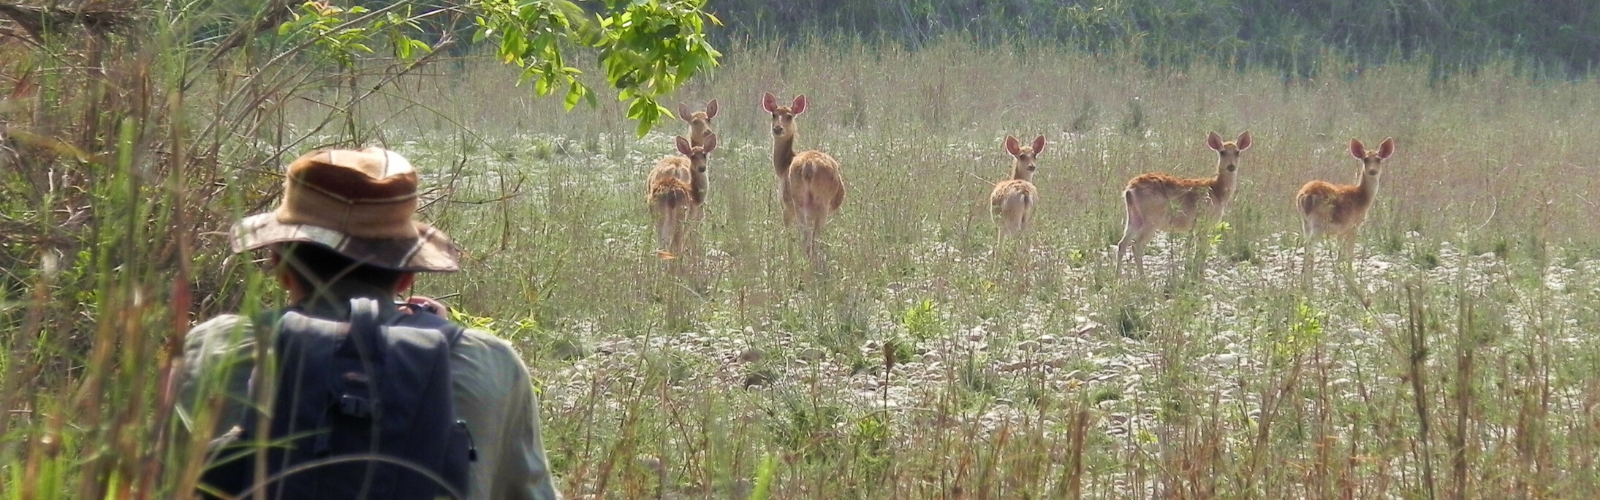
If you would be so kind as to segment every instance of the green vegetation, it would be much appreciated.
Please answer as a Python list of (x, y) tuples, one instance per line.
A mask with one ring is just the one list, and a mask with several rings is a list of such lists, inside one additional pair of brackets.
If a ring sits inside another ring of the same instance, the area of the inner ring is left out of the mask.
[[(486, 54), (448, 70), (367, 54), (329, 70), (308, 47), (272, 39), (277, 22), (249, 48), (223, 52), (157, 31), (149, 48), (110, 43), (100, 55), (60, 38), (45, 46), (3, 45), (0, 168), (0, 498), (169, 498), (196, 476), (203, 439), (181, 433), (165, 389), (181, 333), (195, 320), (280, 299), (254, 263), (228, 253), (221, 232), (232, 218), (271, 207), (280, 163), (318, 144), (383, 144), (409, 157), (428, 177), (425, 216), (468, 249), (464, 274), (426, 278), (417, 292), (450, 298), (464, 322), (494, 329), (517, 345), (538, 379), (552, 464), (569, 498), (1389, 498), (1585, 498), (1600, 488), (1600, 427), (1593, 417), (1600, 349), (1600, 223), (1596, 208), (1600, 83), (1533, 78), (1514, 57), (1484, 59), (1475, 71), (1441, 81), (1429, 60), (1373, 66), (1338, 51), (1315, 52), (1308, 63), (1343, 78), (1285, 79), (1274, 61), (1153, 66), (1144, 51), (1122, 46), (1093, 52), (1034, 40), (982, 44), (963, 37), (923, 38), (917, 51), (898, 44), (730, 43), (715, 70), (683, 83), (663, 103), (721, 101), (708, 210), (698, 249), (673, 262), (655, 259), (642, 196), (644, 174), (683, 126), (667, 120), (639, 140), (631, 103), (597, 98), (593, 111), (565, 112), (567, 102), (513, 87), (528, 75)], [(1121, 185), (1151, 169), (1198, 176), (1215, 168), (1204, 134), (1249, 129), (1257, 142), (1240, 160), (1240, 190), (1224, 226), (1156, 238), (1147, 260), (1150, 280), (1115, 279), (1111, 257), (1122, 228)], [(851, 195), (826, 234), (828, 272), (815, 273), (780, 219), (761, 92), (810, 96), (798, 147), (823, 149), (842, 161)], [(1293, 191), (1312, 178), (1348, 182), (1356, 174), (1346, 141), (1398, 140), (1350, 272), (1323, 265), (1312, 289), (1301, 288)], [(1017, 260), (987, 258), (995, 234), (984, 197), (1009, 166), (1000, 138), (1044, 133), (1051, 143), (1034, 178), (1041, 194), (1031, 252)], [(586, 56), (571, 64), (589, 74), (606, 73)], [(1209, 238), (1215, 252), (1191, 251), (1191, 238)]]
[(1511, 56), (1532, 73), (1559, 76), (1585, 76), (1600, 60), (1600, 4), (1586, 0), (1527, 1), (1523, 0), (1125, 0), (910, 0), (891, 2), (867, 0), (801, 0), (778, 2), (759, 0), (718, 0), (714, 9), (729, 27), (719, 33), (731, 40), (805, 40), (816, 36), (893, 41), (916, 49), (953, 33), (982, 41), (1031, 40), (1096, 52), (1133, 54), (1150, 66), (1186, 66), (1195, 62), (1222, 61), (1232, 65), (1275, 68), (1288, 76), (1344, 77), (1342, 70), (1319, 65), (1327, 55), (1338, 55), (1368, 65), (1409, 61), (1427, 64), (1433, 77), (1476, 70), (1486, 64)]

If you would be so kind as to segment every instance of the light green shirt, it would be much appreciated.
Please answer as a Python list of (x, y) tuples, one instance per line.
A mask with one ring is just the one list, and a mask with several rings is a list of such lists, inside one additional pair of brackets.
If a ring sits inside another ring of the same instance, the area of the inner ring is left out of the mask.
[[(468, 329), (450, 353), (455, 407), (468, 426), (479, 455), (471, 465), (471, 479), (468, 494), (470, 499), (558, 500), (541, 439), (539, 408), (526, 365), (508, 342), (482, 330)], [(204, 381), (225, 384), (226, 396), (222, 404), (219, 428), (207, 430), (211, 437), (239, 422), (247, 408), (249, 376), (252, 369), (255, 344), (248, 317), (225, 314), (193, 327), (185, 339), (185, 371), (179, 375), (179, 413), (188, 428), (193, 430), (196, 398), (218, 388), (202, 388)]]

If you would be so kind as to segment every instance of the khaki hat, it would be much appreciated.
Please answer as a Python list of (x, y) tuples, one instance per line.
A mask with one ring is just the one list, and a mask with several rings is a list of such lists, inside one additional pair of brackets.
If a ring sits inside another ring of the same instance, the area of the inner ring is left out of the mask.
[(412, 218), (418, 207), (418, 174), (408, 160), (393, 151), (371, 147), (360, 150), (322, 149), (301, 156), (286, 167), (283, 201), (275, 211), (245, 218), (233, 226), (231, 244), (233, 252), (243, 252), (278, 243), (309, 242), (324, 245), (361, 263), (394, 270), (414, 272), (452, 272), (458, 270), (459, 251), (447, 235), (427, 224)]

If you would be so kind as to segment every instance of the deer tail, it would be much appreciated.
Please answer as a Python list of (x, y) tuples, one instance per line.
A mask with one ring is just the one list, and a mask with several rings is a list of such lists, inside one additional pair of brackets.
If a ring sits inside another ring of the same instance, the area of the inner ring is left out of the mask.
[(1299, 211), (1303, 215), (1308, 215), (1312, 213), (1317, 202), (1316, 196), (1311, 194), (1303, 194), (1297, 197), (1297, 203)]
[(669, 210), (686, 204), (692, 196), (689, 187), (680, 180), (673, 178), (669, 178), (653, 187), (650, 194), (650, 204), (658, 210)]
[(1139, 228), (1143, 226), (1144, 222), (1136, 199), (1137, 195), (1133, 187), (1129, 187), (1123, 191), (1126, 212), (1125, 231), (1134, 228)]

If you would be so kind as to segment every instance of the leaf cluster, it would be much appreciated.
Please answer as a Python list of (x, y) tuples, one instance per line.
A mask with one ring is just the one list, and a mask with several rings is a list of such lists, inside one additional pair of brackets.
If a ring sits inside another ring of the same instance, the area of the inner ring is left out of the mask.
[(669, 111), (658, 103), (657, 97), (671, 93), (697, 74), (714, 66), (721, 55), (711, 44), (705, 32), (707, 21), (720, 25), (719, 19), (703, 10), (705, 0), (606, 1), (604, 12), (592, 14), (566, 0), (483, 0), (478, 3), (477, 30), (473, 42), (498, 39), (497, 54), (502, 61), (522, 68), (522, 82), (533, 82), (535, 94), (542, 96), (564, 91), (564, 104), (569, 111), (581, 101), (595, 104), (595, 90), (580, 78), (583, 72), (571, 65), (567, 53), (574, 49), (594, 50), (607, 84), (618, 91), (618, 100), (629, 101), (628, 118), (639, 121), (638, 134), (642, 136)]

